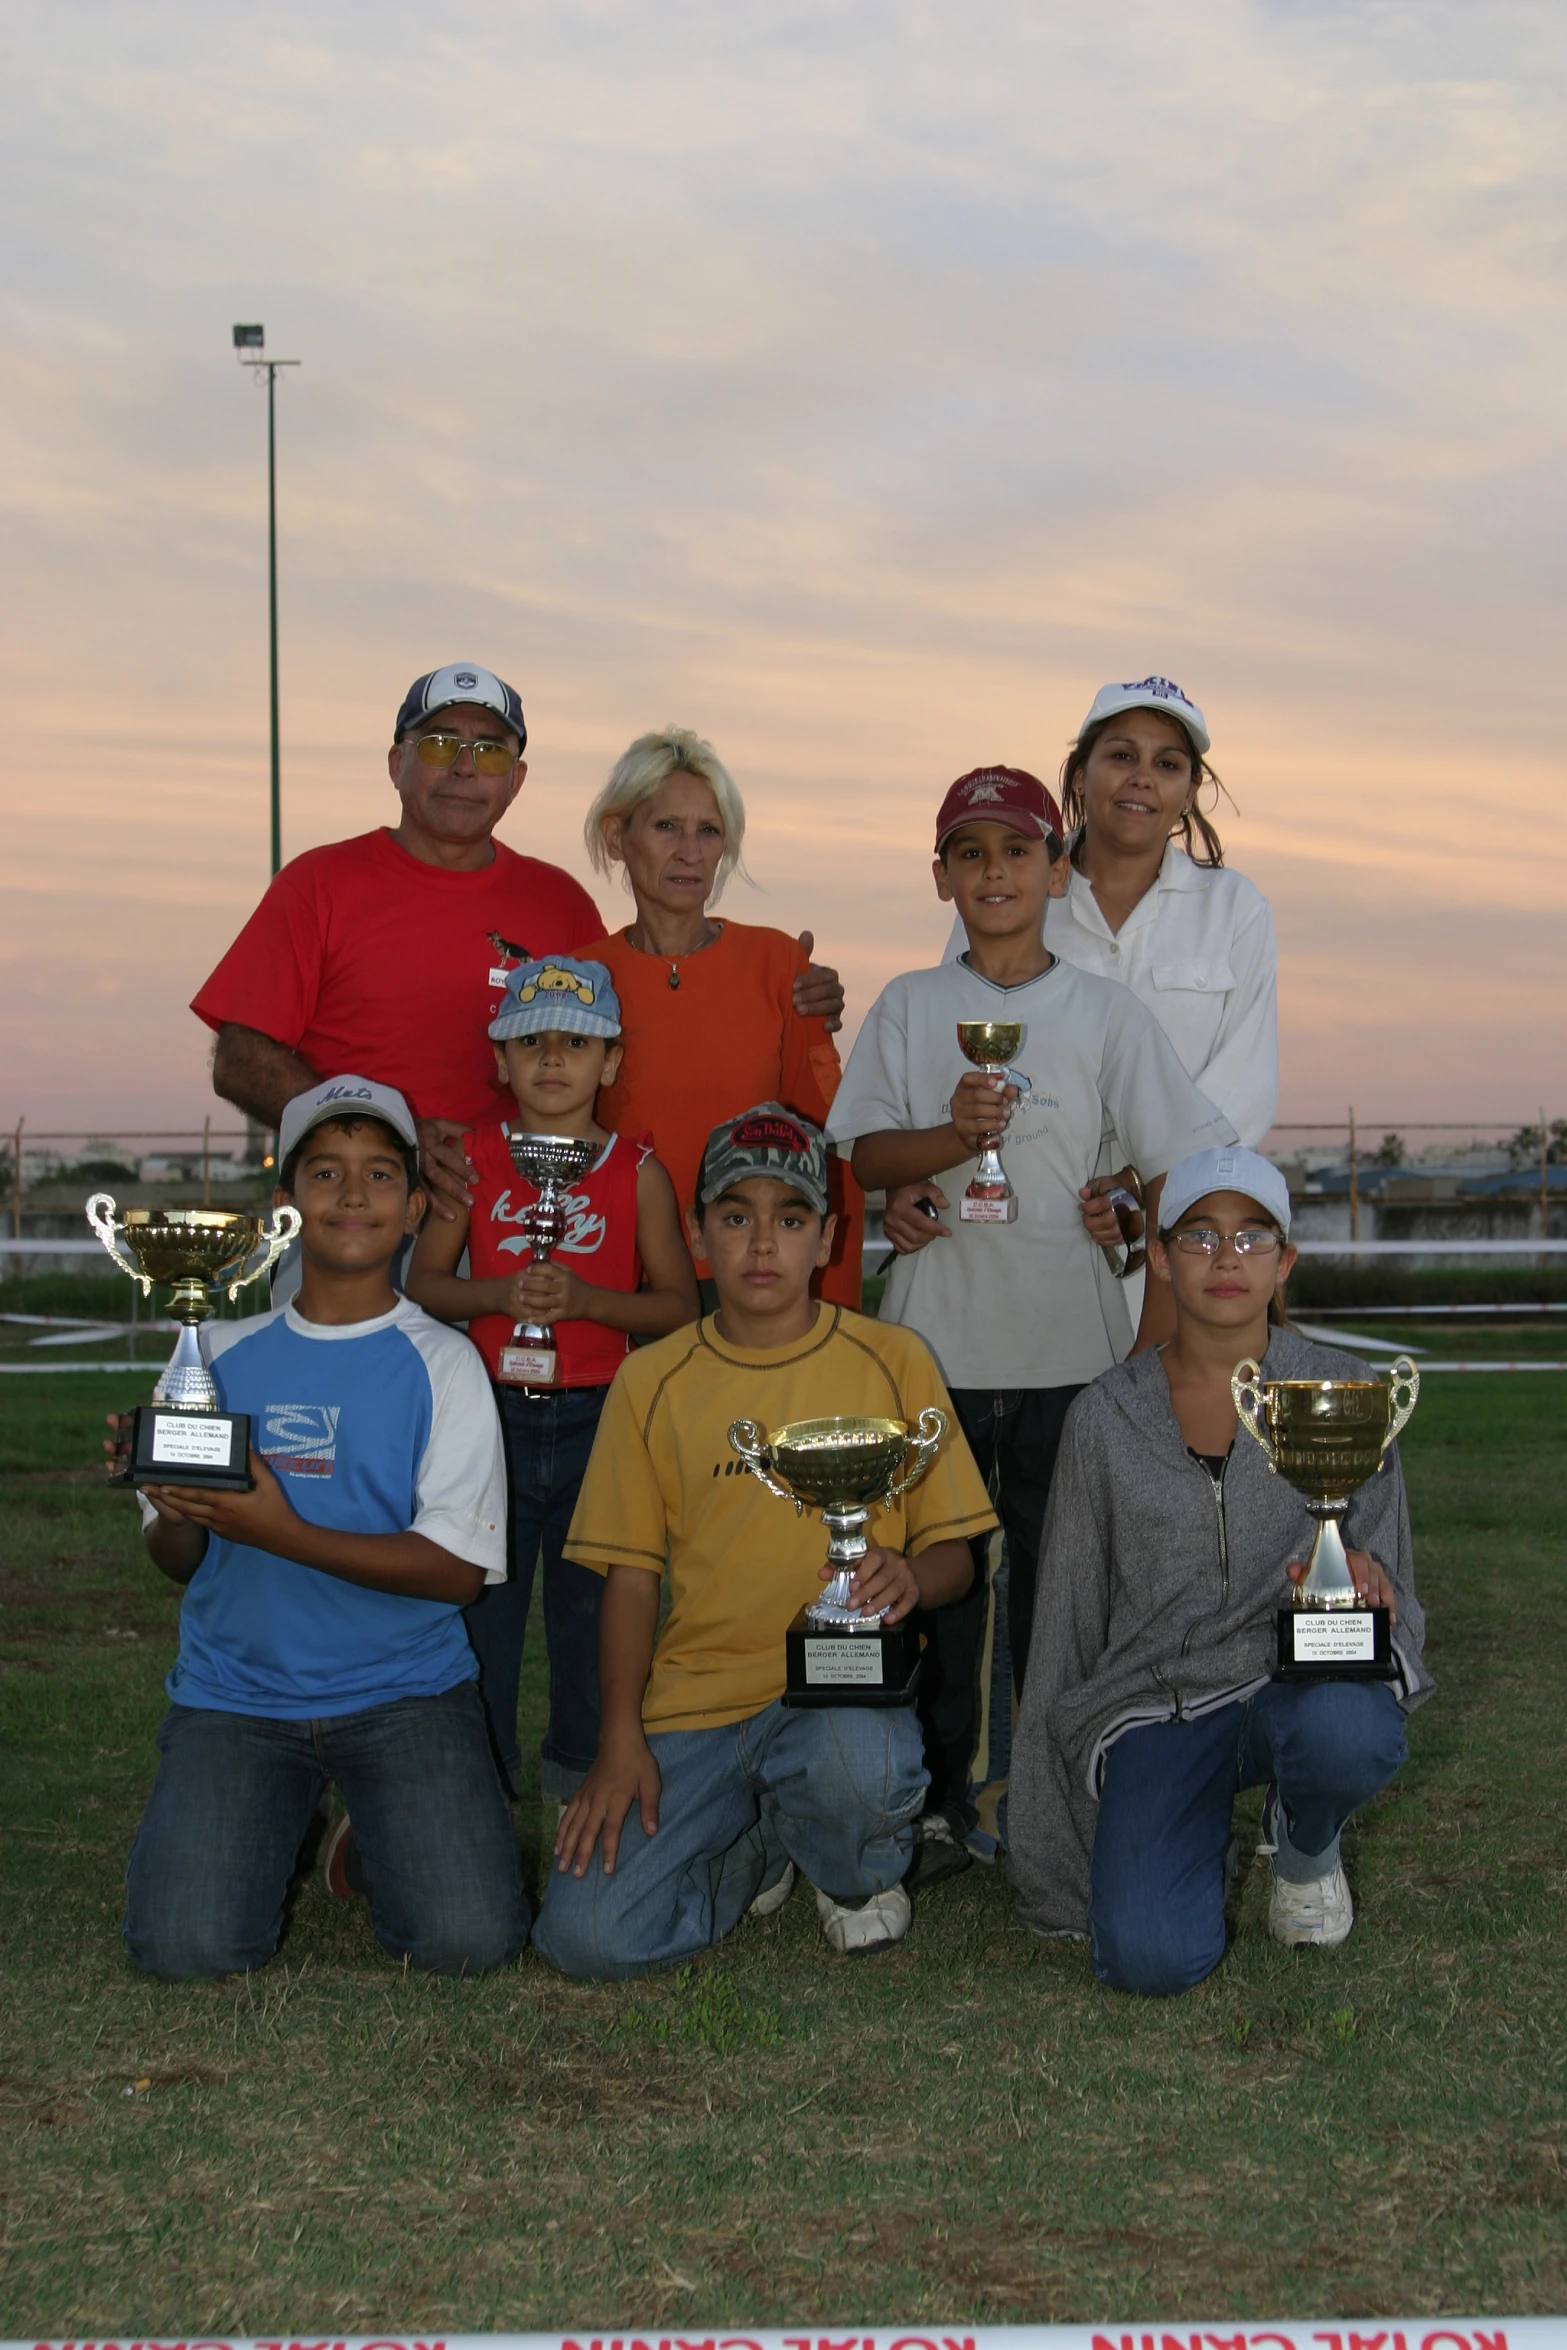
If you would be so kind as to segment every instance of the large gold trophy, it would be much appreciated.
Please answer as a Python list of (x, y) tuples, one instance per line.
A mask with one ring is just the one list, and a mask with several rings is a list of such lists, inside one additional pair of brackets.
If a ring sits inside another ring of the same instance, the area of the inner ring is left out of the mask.
[(845, 1416), (791, 1423), (768, 1435), (752, 1419), (737, 1419), (728, 1430), (730, 1447), (770, 1491), (802, 1513), (808, 1506), (820, 1511), (829, 1534), (827, 1560), (836, 1571), (818, 1598), (805, 1604), (788, 1629), (785, 1703), (792, 1706), (891, 1705), (912, 1701), (920, 1666), (920, 1640), (909, 1620), (888, 1628), (881, 1613), (863, 1613), (852, 1595), (851, 1576), (868, 1549), (866, 1527), (872, 1512), (909, 1490), (932, 1464), (947, 1430), (946, 1414), (928, 1406), (914, 1425), (897, 1418)]
[(1419, 1373), (1411, 1359), (1397, 1357), (1387, 1379), (1265, 1380), (1255, 1359), (1242, 1360), (1231, 1377), (1232, 1395), (1241, 1424), (1262, 1448), (1271, 1468), (1302, 1494), (1319, 1524), (1306, 1575), (1278, 1614), (1278, 1676), (1284, 1680), (1328, 1677), (1394, 1679), (1389, 1610), (1363, 1601), (1355, 1588), (1339, 1527), (1353, 1494), (1378, 1471), (1388, 1448), (1411, 1416), (1419, 1393)]
[[(1008, 1065), (1020, 1048), (1024, 1032), (1022, 1023), (967, 1020), (956, 1023), (959, 1045), (966, 1058), (988, 1075), (1000, 1077), (1023, 1093), (1032, 1089), (1028, 1078)], [(1017, 1218), (1017, 1197), (1001, 1160), (999, 1141), (982, 1151), (976, 1171), (960, 1200), (959, 1213), (961, 1221), (1010, 1222)], [(998, 1108), (998, 1120), (1004, 1124), (1008, 1112)]]
[(291, 1206), (274, 1208), (268, 1225), (252, 1214), (201, 1208), (130, 1208), (116, 1221), (116, 1201), (101, 1191), (86, 1202), (87, 1221), (115, 1263), (149, 1294), (155, 1281), (172, 1286), (171, 1310), (181, 1328), (174, 1351), (154, 1389), (152, 1404), (135, 1410), (129, 1465), (118, 1481), (136, 1486), (165, 1484), (249, 1489), (249, 1415), (219, 1411), (216, 1383), (201, 1355), (197, 1331), (212, 1312), (220, 1289), (233, 1301), (241, 1287), (266, 1273), (301, 1227), (300, 1213)]

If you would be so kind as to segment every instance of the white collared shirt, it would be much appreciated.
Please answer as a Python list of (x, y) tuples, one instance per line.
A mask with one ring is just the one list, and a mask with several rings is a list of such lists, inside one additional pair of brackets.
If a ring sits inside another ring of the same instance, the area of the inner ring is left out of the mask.
[[(1119, 933), (1111, 932), (1087, 878), (1073, 867), (1066, 895), (1048, 906), (1044, 941), (1065, 963), (1124, 984), (1151, 1010), (1187, 1072), (1248, 1146), (1259, 1146), (1276, 1116), (1279, 1084), (1276, 983), (1277, 944), (1268, 901), (1246, 877), (1229, 869), (1199, 867), (1171, 841), (1154, 884), (1128, 916)], [(961, 921), (956, 923), (942, 960), (952, 963), (968, 944)]]

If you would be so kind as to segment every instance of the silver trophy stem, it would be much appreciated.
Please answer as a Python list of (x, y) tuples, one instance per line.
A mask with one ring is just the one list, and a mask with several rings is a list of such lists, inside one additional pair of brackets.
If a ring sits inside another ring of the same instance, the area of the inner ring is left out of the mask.
[(869, 1549), (865, 1532), (870, 1513), (868, 1507), (849, 1507), (823, 1510), (823, 1521), (829, 1533), (828, 1561), (836, 1570), (817, 1600), (807, 1605), (806, 1614), (811, 1622), (825, 1625), (874, 1624), (881, 1622), (880, 1612), (866, 1613), (856, 1602), (851, 1589), (851, 1576)]
[[(551, 1260), (554, 1250), (564, 1235), (564, 1216), (560, 1208), (554, 1176), (547, 1174), (540, 1186), (540, 1196), (528, 1214), (527, 1230), (534, 1264), (545, 1267)], [(551, 1326), (529, 1322), (519, 1326), (525, 1343), (538, 1347), (553, 1346), (555, 1342)]]
[(174, 1352), (154, 1388), (152, 1403), (181, 1411), (209, 1412), (216, 1410), (218, 1402), (215, 1382), (201, 1356), (196, 1324), (187, 1322), (182, 1324)]
[(1307, 1575), (1296, 1592), (1296, 1603), (1333, 1607), (1352, 1607), (1361, 1604), (1350, 1570), (1339, 1524), (1348, 1503), (1325, 1504), (1312, 1500), (1307, 1506), (1318, 1520), (1318, 1530)]

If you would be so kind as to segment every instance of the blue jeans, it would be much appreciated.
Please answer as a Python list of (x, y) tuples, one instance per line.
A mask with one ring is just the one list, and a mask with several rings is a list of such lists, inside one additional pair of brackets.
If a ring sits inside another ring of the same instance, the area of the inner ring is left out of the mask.
[(377, 1939), (393, 1957), (438, 1973), (472, 1975), (515, 1957), (527, 1940), (529, 1913), (508, 1806), (492, 1760), (476, 1686), (467, 1681), (437, 1696), (406, 1698), (351, 1714), (318, 1720), (283, 1720), (171, 1705), (156, 1735), (162, 1759), (127, 1864), (126, 1946), (138, 1968), (171, 1981), (241, 1972), (264, 1965), (278, 1947), (287, 1892), (311, 1818), (329, 1782), (336, 1782), (350, 1811)]
[(543, 1600), (549, 1671), (549, 1722), (542, 1744), (542, 1791), (546, 1797), (569, 1798), (594, 1759), (599, 1738), (598, 1625), (605, 1578), (563, 1557), (563, 1548), (608, 1389), (604, 1386), (539, 1392), (498, 1385), (495, 1390), (503, 1433), (508, 1485), (508, 1579), (489, 1587), (464, 1611), (471, 1644), (479, 1662), (481, 1690), (496, 1758), (513, 1792), (517, 1787), (521, 1762), (518, 1728), (519, 1688), (526, 1627), (539, 1552), (544, 1551)]
[(1089, 1917), (1091, 1962), (1098, 1977), (1111, 1987), (1157, 1997), (1178, 1994), (1205, 1978), (1225, 1955), (1225, 1879), (1234, 1795), (1242, 1787), (1273, 1783), (1278, 1791), (1276, 1874), (1300, 1882), (1326, 1875), (1336, 1863), (1342, 1824), (1391, 1779), (1407, 1753), (1403, 1710), (1386, 1684), (1361, 1682), (1275, 1683), (1197, 1720), (1143, 1726), (1123, 1734), (1106, 1755), (1091, 1867)]
[[(1008, 1625), (1015, 1687), (1021, 1691), (1027, 1660), (1044, 1518), (1065, 1414), (1080, 1389), (1078, 1385), (1020, 1390), (952, 1390), (952, 1401), (960, 1424), (1004, 1527), (1008, 1565)], [(975, 1575), (965, 1596), (920, 1618), (928, 1639), (919, 1704), (932, 1782), (928, 1810), (943, 1812), (961, 1838), (976, 1824), (969, 1786), (980, 1721), (979, 1678), (987, 1602), (986, 1563), (990, 1536), (974, 1541)]]
[(775, 1702), (756, 1715), (718, 1729), (654, 1732), (648, 1739), (662, 1779), (658, 1832), (647, 1837), (635, 1804), (626, 1817), (614, 1872), (606, 1875), (597, 1851), (580, 1879), (551, 1868), (534, 1938), (541, 1956), (570, 1976), (618, 1980), (677, 1963), (727, 1936), (753, 1900), (792, 1860), (814, 1885), (840, 1901), (858, 1902), (901, 1881), (912, 1859), (913, 1827), (926, 1784), (918, 1723), (911, 1707), (792, 1709)]

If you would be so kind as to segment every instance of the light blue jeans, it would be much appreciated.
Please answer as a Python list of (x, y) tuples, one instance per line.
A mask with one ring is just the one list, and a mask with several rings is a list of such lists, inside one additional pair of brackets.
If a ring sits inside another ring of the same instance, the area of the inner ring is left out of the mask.
[(619, 1980), (678, 1963), (727, 1936), (759, 1892), (777, 1881), (789, 1860), (815, 1886), (839, 1901), (858, 1902), (901, 1881), (911, 1862), (915, 1818), (927, 1785), (919, 1721), (912, 1707), (792, 1709), (777, 1701), (758, 1714), (717, 1729), (652, 1733), (648, 1739), (662, 1779), (658, 1831), (647, 1837), (635, 1805), (626, 1816), (614, 1872), (606, 1875), (598, 1852), (581, 1879), (551, 1869), (533, 1940), (542, 1957), (570, 1976)]

